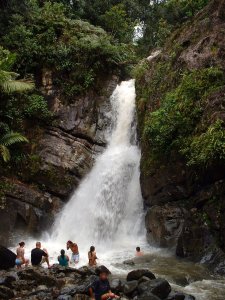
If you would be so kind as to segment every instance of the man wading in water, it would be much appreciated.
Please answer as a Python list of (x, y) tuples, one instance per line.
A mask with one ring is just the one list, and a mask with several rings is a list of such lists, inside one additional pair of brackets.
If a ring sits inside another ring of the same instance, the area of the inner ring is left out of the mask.
[(69, 240), (67, 243), (67, 251), (69, 248), (72, 252), (71, 261), (72, 262), (76, 264), (80, 263), (79, 262), (79, 254), (78, 245)]

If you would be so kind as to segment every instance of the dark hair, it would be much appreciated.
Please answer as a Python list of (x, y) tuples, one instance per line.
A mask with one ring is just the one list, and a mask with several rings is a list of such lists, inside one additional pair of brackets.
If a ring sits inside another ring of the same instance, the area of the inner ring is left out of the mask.
[(63, 248), (61, 251), (61, 257), (64, 258), (65, 256), (65, 250)]
[(102, 265), (103, 266), (98, 266), (100, 267), (96, 268), (96, 274), (99, 275), (103, 273), (106, 273), (108, 275), (112, 273), (106, 268), (106, 267)]
[(136, 251), (139, 252), (140, 252), (140, 247), (136, 247)]
[(70, 240), (66, 243), (68, 244), (72, 244), (72, 241)]
[(25, 241), (24, 243), (23, 241), (19, 243), (19, 246), (22, 247), (25, 245)]
[(93, 246), (92, 246), (90, 248), (91, 257), (93, 255), (91, 254), (95, 251), (95, 247)]

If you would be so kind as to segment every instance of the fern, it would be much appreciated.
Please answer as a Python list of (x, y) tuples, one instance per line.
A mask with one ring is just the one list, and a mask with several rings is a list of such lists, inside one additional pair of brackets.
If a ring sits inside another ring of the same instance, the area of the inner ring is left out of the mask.
[(8, 147), (17, 143), (28, 142), (28, 139), (19, 133), (18, 132), (14, 132), (10, 131), (12, 132), (8, 132), (1, 137), (0, 138), (0, 154), (2, 158), (5, 162), (7, 162), (9, 161), (11, 157), (10, 152), (8, 148)]
[(11, 156), (9, 150), (6, 146), (0, 144), (0, 154), (4, 161), (7, 162), (9, 161)]

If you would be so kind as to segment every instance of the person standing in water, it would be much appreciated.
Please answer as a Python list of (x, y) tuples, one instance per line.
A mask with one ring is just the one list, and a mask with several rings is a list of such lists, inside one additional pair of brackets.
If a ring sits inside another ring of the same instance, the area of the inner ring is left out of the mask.
[(59, 256), (58, 257), (58, 261), (60, 266), (62, 266), (67, 267), (69, 262), (69, 258), (66, 254), (65, 256), (65, 251), (63, 248), (60, 253), (62, 254)]
[(116, 298), (118, 298), (120, 297), (111, 292), (111, 290), (110, 285), (108, 280), (108, 276), (110, 273), (110, 272), (106, 267), (102, 266), (96, 271), (98, 271), (99, 277), (91, 286), (89, 289), (91, 300), (104, 300)]
[(29, 260), (27, 259), (25, 259), (25, 249), (24, 251), (25, 242), (20, 242), (19, 245), (16, 250), (17, 257), (16, 258), (15, 263), (17, 267), (18, 268), (22, 268), (20, 267), (24, 264), (26, 267), (29, 263)]
[(79, 263), (79, 254), (78, 245), (69, 240), (67, 243), (67, 250), (71, 249), (70, 250), (72, 251), (71, 262), (77, 264)]
[(139, 257), (144, 255), (143, 251), (142, 253), (140, 247), (136, 247), (136, 257)]
[(89, 266), (93, 266), (97, 265), (97, 261), (96, 263), (97, 258), (95, 250), (95, 248), (96, 247), (92, 246), (90, 247), (90, 251), (88, 252)]

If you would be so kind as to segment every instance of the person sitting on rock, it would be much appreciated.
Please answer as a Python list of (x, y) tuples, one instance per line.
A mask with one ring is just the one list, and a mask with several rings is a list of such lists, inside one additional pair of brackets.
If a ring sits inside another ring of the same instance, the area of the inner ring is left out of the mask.
[(17, 268), (21, 268), (22, 264), (23, 265), (27, 266), (29, 264), (29, 260), (27, 259), (25, 259), (25, 249), (24, 251), (25, 242), (20, 242), (18, 248), (17, 246), (16, 252), (17, 256), (16, 257), (15, 263), (17, 267)]
[(60, 253), (62, 254), (59, 256), (58, 257), (58, 261), (60, 266), (67, 267), (69, 262), (69, 258), (66, 254), (65, 256), (65, 251), (63, 248)]
[(140, 247), (138, 247), (140, 246), (136, 247), (136, 256), (139, 257), (144, 255), (143, 251), (142, 253)]
[(67, 243), (67, 250), (70, 249), (72, 251), (71, 262), (77, 264), (79, 263), (79, 254), (78, 245), (69, 240)]
[(92, 246), (90, 247), (90, 251), (88, 252), (89, 266), (93, 266), (97, 265), (97, 261), (96, 263), (97, 258), (95, 250), (95, 248), (96, 247)]
[(48, 267), (50, 267), (49, 261), (49, 257), (47, 251), (42, 250), (41, 248), (41, 244), (40, 242), (36, 242), (36, 248), (34, 248), (31, 252), (31, 262), (33, 266), (40, 266), (42, 262), (42, 259), (45, 258), (45, 262), (47, 263)]
[(97, 273), (99, 274), (99, 278), (93, 283), (89, 289), (91, 299), (94, 300), (104, 300), (116, 298), (118, 298), (120, 297), (111, 292), (110, 285), (108, 280), (108, 276), (110, 273), (110, 272), (106, 267), (102, 266), (99, 269), (98, 267)]

